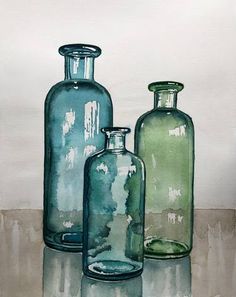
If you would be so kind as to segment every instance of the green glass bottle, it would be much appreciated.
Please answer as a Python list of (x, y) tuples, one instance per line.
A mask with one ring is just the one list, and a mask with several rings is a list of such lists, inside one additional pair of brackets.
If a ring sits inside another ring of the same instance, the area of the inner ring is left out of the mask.
[(151, 83), (148, 87), (150, 91), (154, 91), (154, 108), (140, 117), (136, 123), (135, 134), (135, 153), (143, 159), (146, 167), (146, 206), (145, 229), (145, 239), (144, 248), (146, 257), (155, 258), (170, 258), (181, 257), (189, 254), (192, 248), (193, 220), (193, 190), (194, 168), (194, 129), (192, 121), (188, 115), (177, 109), (177, 95), (184, 87), (182, 83), (168, 81)]

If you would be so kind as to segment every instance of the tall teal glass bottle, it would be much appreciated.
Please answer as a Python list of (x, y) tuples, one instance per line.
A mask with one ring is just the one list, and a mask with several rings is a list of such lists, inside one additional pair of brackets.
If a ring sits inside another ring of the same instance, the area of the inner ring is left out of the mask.
[(88, 276), (100, 279), (111, 280), (117, 280), (126, 279), (141, 274), (143, 267), (144, 214), (144, 166), (142, 161), (138, 157), (126, 150), (125, 145), (125, 134), (130, 132), (130, 128), (105, 128), (101, 130), (106, 133), (106, 149), (87, 159), (85, 166), (84, 210), (84, 235), (83, 258), (83, 271)]
[(140, 117), (137, 122), (135, 132), (135, 153), (140, 156), (144, 162), (146, 167), (146, 206), (145, 229), (145, 242), (144, 247), (146, 256), (156, 258), (170, 258), (181, 257), (190, 253), (192, 246), (193, 220), (193, 188), (194, 166), (194, 130), (192, 120), (188, 115), (177, 109), (177, 93), (183, 89), (182, 83), (169, 82), (154, 82), (149, 85), (149, 90), (154, 92), (154, 108)]
[(65, 57), (65, 80), (58, 83), (52, 87), (47, 96), (45, 103), (45, 151), (44, 174), (44, 240), (47, 245), (56, 249), (68, 251), (80, 251), (82, 247), (82, 211), (83, 189), (83, 173), (85, 160), (93, 153), (101, 150), (104, 146), (104, 137), (100, 130), (103, 126), (112, 126), (112, 103), (108, 91), (94, 80), (94, 59), (101, 54), (101, 49), (96, 46), (81, 44), (64, 45), (59, 48), (59, 53)]

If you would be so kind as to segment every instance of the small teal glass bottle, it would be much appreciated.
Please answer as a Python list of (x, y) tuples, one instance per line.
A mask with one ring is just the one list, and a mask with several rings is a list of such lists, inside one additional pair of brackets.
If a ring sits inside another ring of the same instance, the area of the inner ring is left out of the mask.
[(194, 168), (194, 130), (192, 119), (186, 114), (177, 108), (177, 94), (185, 87), (181, 83), (169, 81), (152, 82), (149, 86), (149, 90), (154, 92), (154, 108), (140, 117), (136, 123), (135, 134), (135, 153), (143, 159), (146, 169), (146, 205), (145, 228), (145, 256), (152, 258), (171, 258), (182, 257), (190, 253), (192, 247), (193, 225), (193, 190)]
[(84, 209), (84, 235), (83, 258), (83, 270), (85, 275), (99, 279), (110, 280), (118, 280), (125, 279), (139, 275), (143, 269), (143, 251), (144, 229), (144, 211), (145, 171), (143, 162), (136, 156), (125, 149), (125, 135), (130, 132), (130, 128), (115, 128), (103, 128), (102, 130), (106, 135), (106, 148), (102, 151), (87, 159), (85, 166)]
[(59, 53), (65, 57), (65, 79), (52, 87), (47, 96), (45, 103), (45, 149), (44, 172), (44, 226), (43, 230), (44, 240), (47, 245), (56, 249), (68, 251), (81, 251), (82, 247), (82, 221), (83, 179), (84, 165), (86, 158), (93, 153), (101, 150), (104, 146), (104, 135), (100, 132), (101, 127), (108, 126), (112, 126), (113, 117), (112, 114), (112, 103), (108, 91), (94, 80), (94, 59), (101, 54), (101, 49), (97, 46), (82, 44), (73, 44), (63, 46), (59, 48)]

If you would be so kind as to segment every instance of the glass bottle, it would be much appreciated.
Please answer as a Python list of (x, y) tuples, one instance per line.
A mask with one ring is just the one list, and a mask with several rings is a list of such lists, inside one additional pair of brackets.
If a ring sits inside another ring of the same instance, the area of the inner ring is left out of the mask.
[(154, 92), (154, 108), (140, 117), (136, 123), (135, 134), (135, 151), (137, 155), (141, 157), (145, 164), (146, 170), (146, 205), (145, 228), (145, 241), (144, 246), (145, 252), (145, 256), (156, 258), (170, 258), (181, 257), (190, 253), (192, 246), (193, 222), (193, 189), (194, 167), (194, 130), (192, 120), (188, 115), (177, 109), (177, 94), (185, 87), (181, 83), (169, 81), (165, 82), (154, 82), (149, 85), (149, 90)]
[(99, 279), (112, 280), (126, 279), (141, 274), (143, 267), (144, 214), (144, 192), (145, 188), (144, 179), (144, 167), (143, 162), (136, 156), (125, 149), (125, 134), (131, 132), (129, 128), (117, 128), (103, 128), (102, 130), (106, 135), (106, 149), (86, 160), (85, 169), (84, 210), (84, 235), (83, 258), (83, 270), (86, 275)]
[(59, 48), (59, 53), (65, 57), (65, 80), (58, 83), (52, 87), (47, 96), (45, 103), (45, 151), (44, 174), (44, 240), (47, 245), (56, 249), (68, 251), (81, 251), (82, 247), (82, 218), (83, 184), (83, 176), (84, 164), (87, 157), (93, 153), (100, 150), (104, 147), (104, 137), (100, 130), (103, 126), (112, 125), (112, 103), (108, 91), (94, 80), (94, 59), (101, 54), (101, 49), (97, 46), (81, 44), (64, 45)]

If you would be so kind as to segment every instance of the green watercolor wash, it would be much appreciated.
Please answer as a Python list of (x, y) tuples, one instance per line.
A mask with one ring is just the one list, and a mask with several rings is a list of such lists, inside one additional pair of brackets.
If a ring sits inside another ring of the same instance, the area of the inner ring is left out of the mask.
[(188, 115), (177, 109), (177, 93), (184, 88), (182, 84), (174, 82), (157, 82), (149, 85), (149, 89), (154, 92), (154, 108), (140, 117), (137, 122), (135, 132), (135, 153), (143, 159), (146, 169), (146, 194), (145, 243), (145, 255), (148, 257), (160, 258), (177, 257), (190, 253), (192, 246), (193, 220), (193, 189), (194, 167), (194, 130), (192, 120)]

